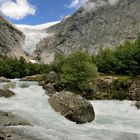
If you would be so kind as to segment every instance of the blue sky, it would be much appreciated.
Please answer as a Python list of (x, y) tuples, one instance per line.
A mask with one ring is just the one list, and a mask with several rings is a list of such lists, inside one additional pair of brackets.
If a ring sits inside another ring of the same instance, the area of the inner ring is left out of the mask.
[(0, 9), (5, 15), (11, 21), (16, 24), (26, 24), (33, 25), (40, 24), (53, 21), (57, 21), (61, 19), (61, 18), (71, 14), (84, 2), (87, 0), (0, 0)]

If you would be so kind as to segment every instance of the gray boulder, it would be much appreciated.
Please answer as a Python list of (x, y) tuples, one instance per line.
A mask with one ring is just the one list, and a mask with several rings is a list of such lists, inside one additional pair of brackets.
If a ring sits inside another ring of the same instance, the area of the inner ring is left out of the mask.
[(43, 86), (47, 84), (46, 83), (45, 81), (41, 81), (40, 83), (39, 81), (39, 86)]
[(9, 90), (4, 90), (0, 89), (0, 97), (4, 97), (8, 98), (15, 95), (15, 93)]
[(89, 102), (85, 99), (80, 96), (75, 94), (71, 92), (65, 91), (63, 91), (49, 98), (49, 102), (52, 107), (56, 112), (60, 112), (61, 114), (62, 115), (68, 119), (77, 123), (85, 123), (93, 121), (95, 118), (95, 113), (93, 107), (90, 102)]
[(138, 108), (136, 109), (140, 109), (140, 101), (137, 101), (135, 104), (135, 106)]
[(10, 82), (10, 80), (9, 80), (4, 77), (0, 77), (0, 83), (6, 82)]
[(56, 72), (52, 71), (47, 75), (46, 79), (46, 83), (53, 83), (59, 80), (58, 74)]
[(47, 84), (43, 86), (43, 90), (44, 89), (46, 94), (49, 96), (53, 96), (56, 92), (55, 88), (50, 84)]

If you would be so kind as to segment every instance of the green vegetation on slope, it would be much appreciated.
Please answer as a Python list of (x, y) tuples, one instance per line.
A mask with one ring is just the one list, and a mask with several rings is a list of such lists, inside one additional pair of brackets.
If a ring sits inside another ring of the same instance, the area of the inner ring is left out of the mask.
[(21, 57), (18, 61), (15, 57), (14, 59), (5, 57), (0, 57), (0, 76), (3, 76), (7, 78), (19, 78), (31, 75), (39, 74), (48, 73), (49, 71), (49, 67), (48, 65), (40, 64), (36, 64), (28, 63)]
[(131, 41), (126, 41), (126, 42), (115, 49), (109, 49), (109, 48), (99, 51), (101, 52), (97, 55), (96, 60), (95, 59), (98, 69), (98, 71), (103, 73), (112, 74), (130, 75), (139, 75), (140, 73), (140, 37), (138, 37), (137, 40), (130, 42)]
[(67, 56), (68, 57), (58, 54), (57, 53), (56, 58), (54, 64), (55, 68), (57, 69), (60, 74), (60, 80), (61, 82), (75, 90), (86, 90), (84, 89), (89, 88), (88, 81), (97, 75), (97, 68), (92, 62), (92, 57), (86, 52), (77, 52)]
[[(63, 54), (56, 54), (55, 61), (51, 65), (27, 63), (22, 57), (20, 60), (1, 57), (0, 60), (0, 75), (9, 78), (19, 78), (32, 75), (39, 74), (45, 74), (51, 71), (56, 71), (59, 76), (59, 85), (63, 87), (63, 89), (70, 90), (76, 92), (84, 94), (87, 96), (91, 97), (91, 94), (96, 93), (98, 89), (102, 89), (99, 92), (105, 93), (97, 95), (97, 98), (101, 99), (105, 98), (112, 99), (127, 99), (127, 95), (129, 83), (128, 81), (131, 76), (136, 76), (140, 74), (140, 36), (136, 40), (131, 42), (129, 40), (115, 49), (110, 49), (108, 48), (101, 50), (97, 56), (91, 56), (86, 52), (76, 52), (68, 56), (64, 56)], [(120, 76), (114, 76), (118, 78), (110, 85), (108, 83), (104, 83), (104, 81), (110, 81), (113, 79), (108, 79), (109, 77), (103, 78), (105, 79), (100, 81), (100, 76), (97, 76), (99, 71), (100, 74), (104, 73), (107, 75), (122, 75)]]

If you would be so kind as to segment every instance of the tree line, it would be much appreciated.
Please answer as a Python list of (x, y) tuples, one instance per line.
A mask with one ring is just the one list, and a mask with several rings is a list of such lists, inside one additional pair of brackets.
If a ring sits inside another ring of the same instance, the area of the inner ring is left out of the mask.
[(76, 52), (68, 56), (58, 53), (56, 54), (55, 59), (53, 63), (49, 65), (41, 64), (36, 63), (38, 64), (27, 63), (22, 56), (18, 61), (16, 58), (10, 59), (11, 58), (1, 57), (0, 60), (0, 76), (3, 76), (9, 78), (19, 78), (31, 75), (48, 73), (48, 72), (53, 70), (57, 72), (60, 78), (60, 82), (64, 83), (64, 84), (69, 86), (74, 89), (77, 90), (89, 89), (91, 85), (87, 82), (89, 81), (94, 77), (95, 77), (100, 73), (119, 75), (126, 75), (135, 76), (140, 74), (140, 38), (139, 36), (136, 40), (132, 41), (127, 41), (122, 44), (118, 47), (114, 49), (109, 48), (101, 49), (97, 56), (92, 56), (87, 52)]

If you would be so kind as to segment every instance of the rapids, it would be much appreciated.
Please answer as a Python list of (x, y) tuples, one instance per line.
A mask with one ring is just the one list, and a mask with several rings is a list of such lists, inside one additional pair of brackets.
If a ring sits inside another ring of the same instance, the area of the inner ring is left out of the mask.
[(32, 123), (33, 127), (28, 126), (18, 126), (14, 128), (23, 130), (26, 135), (33, 136), (37, 138), (35, 139), (42, 140), (140, 140), (140, 110), (137, 110), (134, 104), (136, 102), (128, 101), (91, 101), (94, 108), (96, 114), (96, 118), (93, 122), (85, 124), (77, 124), (66, 119), (58, 113), (55, 112), (50, 106), (48, 102), (48, 97), (43, 89), (35, 82), (27, 82), (30, 86), (25, 88), (21, 88), (22, 83), (25, 84), (25, 82), (21, 82), (15, 79), (14, 82), (16, 82), (17, 87), (14, 89), (12, 89), (17, 95), (7, 99), (5, 98), (0, 98), (0, 110), (12, 112), (14, 114), (19, 115), (28, 120)]

